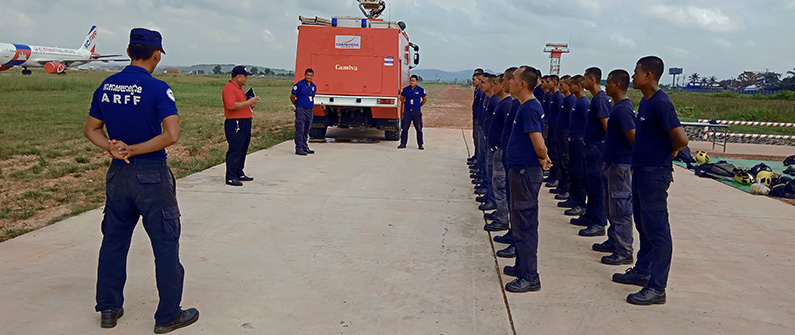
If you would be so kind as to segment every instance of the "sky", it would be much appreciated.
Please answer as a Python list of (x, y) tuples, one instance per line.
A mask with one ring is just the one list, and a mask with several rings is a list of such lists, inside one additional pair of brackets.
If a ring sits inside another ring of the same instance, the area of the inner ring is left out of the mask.
[[(561, 42), (570, 44), (571, 53), (563, 56), (561, 74), (576, 74), (591, 66), (599, 66), (605, 73), (617, 68), (631, 70), (639, 57), (656, 54), (664, 60), (666, 67), (682, 67), (686, 76), (693, 73), (725, 79), (735, 77), (744, 71), (772, 71), (782, 73), (795, 70), (795, 44), (791, 35), (795, 28), (795, 0), (545, 0), (388, 0), (389, 8), (382, 18), (405, 22), (412, 41), (421, 47), (421, 68), (457, 71), (481, 67), (499, 72), (508, 67), (527, 64), (538, 67), (546, 74), (549, 69), (549, 56), (543, 52), (545, 43)], [(361, 16), (355, 0), (247, 0), (231, 1), (199, 0), (93, 0), (4, 0), (0, 10), (0, 42), (77, 48), (92, 25), (98, 25), (97, 52), (104, 54), (124, 53), (131, 27), (143, 27), (160, 30), (166, 53), (161, 65), (187, 65), (212, 63), (261, 65), (274, 68), (294, 69), (298, 15), (314, 17)]]

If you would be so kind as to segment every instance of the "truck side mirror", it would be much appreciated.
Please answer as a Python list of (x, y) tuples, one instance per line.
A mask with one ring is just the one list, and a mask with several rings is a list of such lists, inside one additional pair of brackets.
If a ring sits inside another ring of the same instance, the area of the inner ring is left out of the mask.
[(419, 65), (420, 60), (420, 56), (419, 53), (415, 53), (414, 56), (414, 66), (415, 68), (418, 64)]

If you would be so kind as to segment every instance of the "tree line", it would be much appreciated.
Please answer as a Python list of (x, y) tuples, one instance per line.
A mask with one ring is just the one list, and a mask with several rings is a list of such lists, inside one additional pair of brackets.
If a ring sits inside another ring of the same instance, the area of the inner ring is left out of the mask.
[(784, 74), (770, 71), (760, 72), (744, 71), (736, 77), (722, 80), (718, 80), (715, 76), (702, 76), (696, 72), (687, 77), (689, 87), (715, 88), (739, 90), (743, 90), (754, 85), (757, 89), (774, 91), (779, 90), (786, 90), (795, 91), (795, 67), (792, 71), (788, 71)]

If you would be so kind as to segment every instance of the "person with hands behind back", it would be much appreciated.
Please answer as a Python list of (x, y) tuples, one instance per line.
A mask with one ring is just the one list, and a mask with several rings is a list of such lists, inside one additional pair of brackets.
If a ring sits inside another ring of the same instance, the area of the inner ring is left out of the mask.
[[(179, 119), (173, 93), (168, 84), (151, 76), (163, 54), (161, 33), (141, 28), (131, 30), (128, 52), (132, 62), (124, 70), (107, 78), (94, 93), (88, 118), (84, 127), (84, 135), (95, 145), (105, 150), (105, 154), (114, 158), (106, 174), (106, 202), (102, 224), (103, 238), (99, 254), (95, 310), (101, 313), (101, 328), (114, 328), (118, 319), (123, 316), (123, 292), (126, 279), (126, 261), (134, 229), (141, 215), (154, 252), (156, 281), (159, 295), (159, 302), (155, 316), (154, 333), (166, 333), (198, 321), (199, 313), (195, 308), (182, 309), (180, 305), (183, 291), (184, 269), (179, 260), (180, 214), (176, 198), (175, 179), (167, 164), (165, 148), (177, 142), (180, 131)], [(107, 128), (107, 137), (102, 128)]]

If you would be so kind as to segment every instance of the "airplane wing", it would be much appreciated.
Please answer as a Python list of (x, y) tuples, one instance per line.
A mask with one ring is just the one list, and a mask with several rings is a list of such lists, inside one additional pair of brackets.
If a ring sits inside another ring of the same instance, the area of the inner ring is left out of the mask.
[[(127, 62), (131, 59), (98, 59), (76, 60), (67, 60), (45, 59), (40, 59), (36, 62), (43, 66), (50, 62), (55, 62), (64, 64), (67, 67), (77, 63), (79, 65), (85, 64), (85, 63), (98, 61), (105, 62)], [(107, 57), (111, 57), (110, 55)]]

